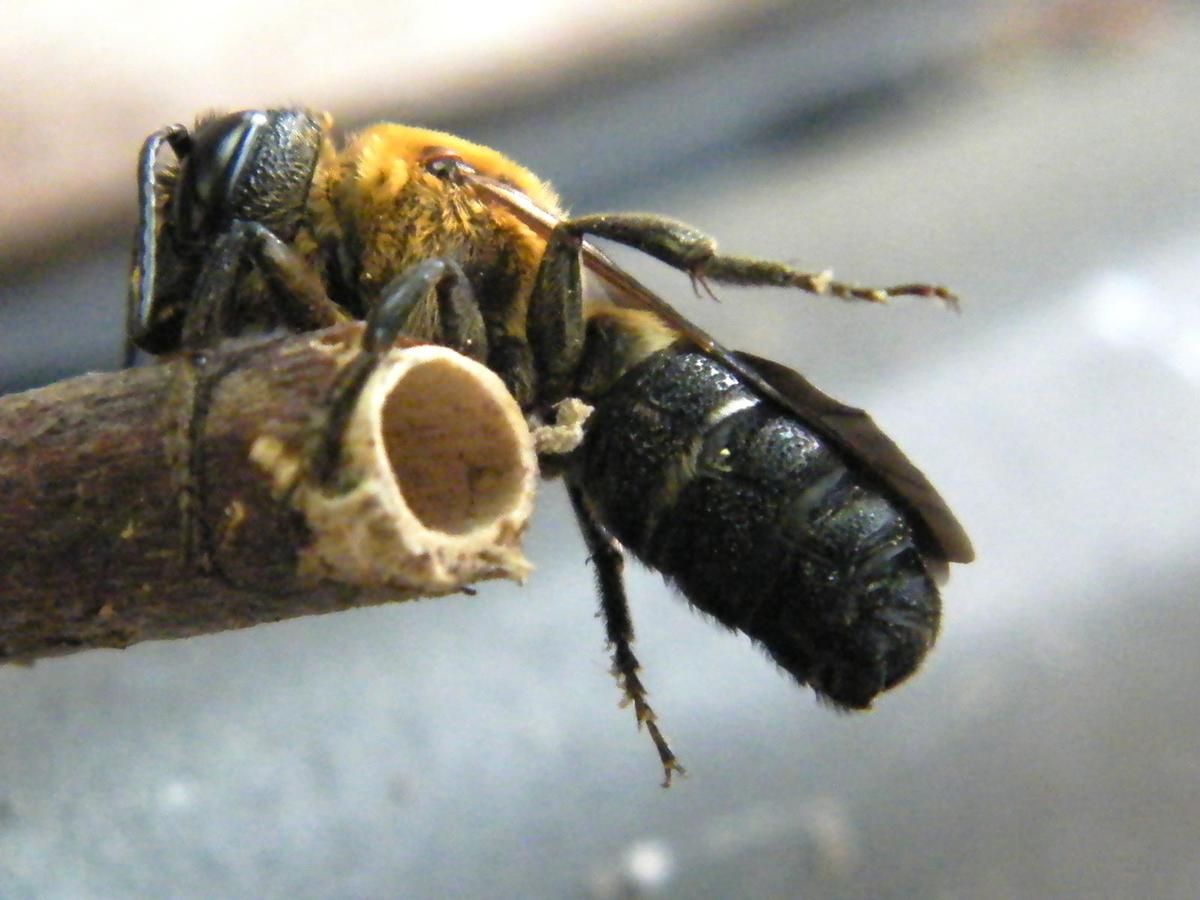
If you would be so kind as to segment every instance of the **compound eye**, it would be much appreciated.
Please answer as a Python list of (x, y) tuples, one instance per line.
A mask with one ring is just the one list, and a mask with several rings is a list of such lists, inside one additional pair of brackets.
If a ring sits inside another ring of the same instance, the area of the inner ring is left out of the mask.
[(444, 147), (430, 147), (423, 151), (420, 158), (421, 165), (431, 174), (440, 179), (454, 183), (460, 183), (463, 175), (474, 171), (456, 152)]

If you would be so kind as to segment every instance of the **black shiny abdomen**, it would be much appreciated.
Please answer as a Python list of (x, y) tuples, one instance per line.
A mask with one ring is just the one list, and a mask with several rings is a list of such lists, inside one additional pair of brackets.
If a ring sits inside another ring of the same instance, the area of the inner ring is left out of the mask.
[(666, 350), (653, 355), (621, 378), (598, 402), (576, 462), (576, 476), (600, 520), (639, 560), (663, 573), (696, 607), (761, 643), (780, 666), (840, 707), (866, 708), (878, 693), (911, 675), (935, 641), (941, 611), (938, 593), (902, 507), (877, 486), (869, 472), (856, 471), (822, 438), (791, 414), (761, 399), (721, 364), (699, 353)]

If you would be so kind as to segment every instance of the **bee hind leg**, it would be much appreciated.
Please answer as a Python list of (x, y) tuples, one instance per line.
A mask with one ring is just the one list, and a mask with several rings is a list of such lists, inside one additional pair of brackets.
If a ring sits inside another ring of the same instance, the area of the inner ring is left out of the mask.
[(363, 387), (382, 359), (402, 334), (442, 344), (480, 362), (486, 361), (488, 344), (482, 317), (471, 286), (461, 267), (451, 260), (434, 258), (415, 264), (396, 277), (384, 290), (379, 301), (370, 311), (366, 319), (358, 355), (339, 372), (326, 405), (326, 417), (310, 461), (317, 480), (328, 485), (337, 469), (345, 430)]
[(696, 286), (706, 288), (709, 281), (736, 285), (790, 287), (818, 295), (829, 295), (844, 299), (881, 303), (897, 296), (935, 297), (953, 308), (958, 303), (955, 295), (943, 286), (918, 283), (901, 284), (885, 287), (865, 287), (834, 280), (829, 272), (806, 272), (777, 261), (719, 254), (715, 239), (689, 225), (666, 217), (644, 214), (597, 214), (561, 221), (557, 227), (572, 235), (578, 240), (588, 235), (614, 241), (645, 253), (689, 274)]
[(602, 614), (605, 622), (608, 642), (613, 652), (613, 673), (624, 694), (623, 705), (633, 705), (639, 728), (645, 726), (657, 750), (664, 772), (663, 787), (669, 787), (674, 774), (686, 774), (658, 726), (657, 717), (646, 698), (647, 693), (638, 674), (640, 665), (632, 649), (634, 633), (622, 576), (624, 557), (619, 545), (593, 515), (581, 490), (568, 480), (568, 492), (592, 562), (595, 567)]

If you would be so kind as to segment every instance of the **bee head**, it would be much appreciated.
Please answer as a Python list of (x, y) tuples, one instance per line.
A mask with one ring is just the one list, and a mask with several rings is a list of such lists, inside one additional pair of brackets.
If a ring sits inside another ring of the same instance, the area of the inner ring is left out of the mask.
[(287, 240), (298, 224), (322, 146), (326, 125), (316, 114), (303, 109), (247, 110), (200, 120), (191, 134), (176, 139), (172, 144), (182, 162), (172, 194), (171, 221), (178, 237), (186, 241), (206, 241), (238, 219), (262, 222)]

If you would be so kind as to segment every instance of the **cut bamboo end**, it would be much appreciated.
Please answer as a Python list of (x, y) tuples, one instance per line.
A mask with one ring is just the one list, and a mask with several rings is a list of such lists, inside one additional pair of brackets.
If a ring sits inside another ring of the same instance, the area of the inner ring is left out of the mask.
[(347, 425), (337, 483), (350, 488), (331, 491), (305, 480), (303, 461), (270, 436), (260, 437), (251, 448), (252, 459), (271, 474), (278, 494), (290, 494), (291, 504), (303, 515), (313, 539), (298, 555), (301, 575), (412, 596), (430, 596), (456, 591), (473, 582), (493, 578), (524, 580), (532, 568), (520, 550), (520, 540), (532, 512), (537, 470), (535, 450), (521, 410), (498, 377), (486, 367), (443, 347), (422, 345), (391, 351), (369, 378)]
[[(205, 353), (185, 354), (141, 369), (84, 376), (0, 400), (0, 661), (29, 660), (90, 649), (202, 635), (305, 615), (465, 590), (474, 581), (502, 577), (522, 580), (531, 570), (518, 545), (532, 510), (538, 462), (521, 412), (495, 373), (445, 348), (417, 345), (394, 351), (373, 368), (341, 432), (347, 437), (335, 460), (318, 455), (350, 366), (361, 366), (362, 323), (349, 323), (320, 332), (230, 340)], [(310, 472), (318, 457), (334, 468), (319, 484)]]

